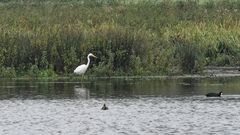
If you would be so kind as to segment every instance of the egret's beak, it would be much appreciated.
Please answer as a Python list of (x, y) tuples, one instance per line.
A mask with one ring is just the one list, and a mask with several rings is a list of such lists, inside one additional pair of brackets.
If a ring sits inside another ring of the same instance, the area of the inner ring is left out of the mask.
[(91, 55), (96, 58), (98, 58), (94, 55)]

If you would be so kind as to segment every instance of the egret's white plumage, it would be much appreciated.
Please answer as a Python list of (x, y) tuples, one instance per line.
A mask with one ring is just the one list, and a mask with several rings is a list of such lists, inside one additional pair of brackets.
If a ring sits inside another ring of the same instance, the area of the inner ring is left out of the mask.
[(89, 53), (87, 57), (88, 61), (87, 64), (83, 64), (77, 67), (74, 71), (75, 74), (82, 75), (86, 72), (88, 67), (89, 67), (90, 61), (90, 57), (93, 57), (98, 58), (91, 53), (90, 54)]

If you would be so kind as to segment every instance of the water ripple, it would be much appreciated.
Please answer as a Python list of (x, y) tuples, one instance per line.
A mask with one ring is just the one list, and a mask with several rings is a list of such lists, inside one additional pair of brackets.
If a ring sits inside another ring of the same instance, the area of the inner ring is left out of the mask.
[[(240, 132), (239, 125), (240, 127), (239, 120), (240, 111), (238, 107), (240, 105), (239, 96), (226, 96), (222, 98), (206, 98), (203, 96), (195, 96), (191, 97), (177, 97), (173, 98), (167, 97), (148, 97), (136, 99), (108, 99), (107, 101), (102, 99), (95, 99), (83, 100), (79, 99), (43, 100), (20, 100), (16, 99), (10, 100), (0, 100), (0, 106), (1, 110), (0, 117), (0, 134), (17, 135), (22, 134), (26, 135), (55, 134), (66, 134), (70, 135), (89, 134), (89, 135), (96, 134), (110, 135), (115, 134), (124, 135), (129, 134), (133, 135), (146, 134), (154, 135), (161, 134), (229, 134), (237, 134)], [(100, 110), (103, 103), (107, 103), (109, 110), (105, 111)]]

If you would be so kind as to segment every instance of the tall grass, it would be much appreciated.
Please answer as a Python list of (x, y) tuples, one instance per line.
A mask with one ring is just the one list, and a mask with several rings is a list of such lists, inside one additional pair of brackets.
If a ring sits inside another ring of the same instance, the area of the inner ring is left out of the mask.
[[(2, 71), (6, 70), (12, 76), (27, 74), (31, 76), (49, 76), (57, 74), (69, 74), (81, 63), (86, 63), (86, 55), (91, 52), (100, 58), (93, 61), (89, 72), (94, 75), (104, 76), (119, 75), (156, 75), (178, 73), (188, 73), (201, 72), (202, 68), (207, 65), (226, 66), (239, 66), (240, 50), (240, 19), (240, 2), (238, 1), (214, 0), (203, 3), (197, 0), (177, 1), (170, 1), (166, 0), (158, 1), (144, 1), (132, 2), (113, 0), (92, 1), (86, 0), (73, 0), (69, 1), (43, 0), (42, 1), (32, 0), (21, 1), (15, 0), (9, 1), (0, 1), (0, 66)], [(5, 77), (6, 74), (0, 76)]]

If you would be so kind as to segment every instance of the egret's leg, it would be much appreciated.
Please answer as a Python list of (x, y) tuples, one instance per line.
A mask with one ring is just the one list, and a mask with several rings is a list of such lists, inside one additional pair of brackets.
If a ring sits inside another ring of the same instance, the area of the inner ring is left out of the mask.
[(84, 75), (82, 75), (81, 78), (81, 83), (84, 79)]

